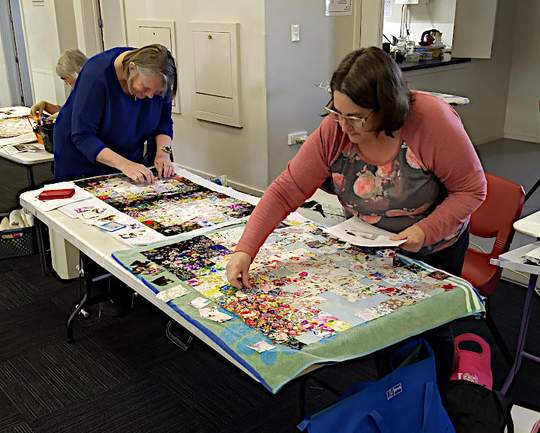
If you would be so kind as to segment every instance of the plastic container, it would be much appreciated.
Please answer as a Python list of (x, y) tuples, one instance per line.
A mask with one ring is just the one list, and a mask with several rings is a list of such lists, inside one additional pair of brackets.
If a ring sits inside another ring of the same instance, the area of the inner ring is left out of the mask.
[(37, 141), (42, 142), (44, 146), (46, 151), (50, 153), (54, 153), (53, 140), (53, 133), (54, 123), (48, 123), (50, 124), (45, 124), (37, 126), (37, 133), (41, 139)]
[[(35, 226), (18, 228), (0, 231), (0, 259), (4, 259), (23, 256), (31, 255), (36, 253)], [(9, 215), (0, 213), (0, 219)]]

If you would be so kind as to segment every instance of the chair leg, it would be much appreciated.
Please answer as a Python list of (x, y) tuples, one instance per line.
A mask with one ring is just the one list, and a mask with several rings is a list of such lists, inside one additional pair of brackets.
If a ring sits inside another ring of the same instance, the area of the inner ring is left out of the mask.
[(491, 310), (491, 303), (489, 297), (486, 302), (486, 323), (491, 334), (492, 335), (497, 346), (500, 350), (509, 366), (512, 364), (514, 357), (511, 353), (507, 345), (499, 331), (492, 317)]

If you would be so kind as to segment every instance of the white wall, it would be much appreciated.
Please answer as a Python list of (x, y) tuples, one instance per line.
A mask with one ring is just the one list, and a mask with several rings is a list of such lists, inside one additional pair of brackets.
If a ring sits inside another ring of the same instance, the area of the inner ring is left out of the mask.
[(9, 78), (6, 60), (1, 44), (0, 47), (0, 107), (12, 106), (13, 105), (18, 105), (14, 99), (12, 93), (12, 84)]
[[(452, 45), (454, 22), (456, 4), (456, 0), (430, 0), (427, 4), (419, 5), (410, 5), (409, 8), (411, 17), (410, 36), (411, 40), (418, 43), (423, 32), (434, 28), (442, 32), (442, 40), (448, 47)], [(399, 38), (400, 30), (400, 22), (402, 5), (393, 4), (391, 16), (385, 17), (384, 22), (383, 33), (391, 39), (390, 34)]]
[[(325, 17), (325, 0), (266, 0), (267, 54), (268, 143), (269, 181), (273, 180), (285, 167), (290, 158), (297, 152), (298, 146), (287, 146), (287, 133), (305, 130), (309, 133), (318, 127), (321, 120), (322, 106), (328, 102), (329, 96), (325, 91), (314, 86), (324, 80), (329, 81), (332, 73), (339, 62), (353, 47), (353, 16)], [(290, 41), (290, 24), (301, 24), (301, 41), (294, 43)]]
[[(182, 109), (182, 115), (173, 115), (175, 136), (173, 149), (175, 161), (187, 167), (203, 173), (214, 174), (226, 174), (235, 185), (246, 186), (257, 189), (262, 189), (267, 185), (268, 160), (267, 145), (265, 33), (264, 0), (162, 0), (158, 3), (150, 0), (125, 0), (125, 7), (128, 44), (136, 46), (138, 42), (136, 23), (137, 19), (176, 20), (180, 101)], [(193, 54), (189, 25), (190, 21), (240, 22), (240, 94), (244, 128), (239, 129), (197, 120), (193, 117), (192, 94), (194, 87)]]
[(536, 0), (523, 0), (516, 3), (514, 21), (513, 46), (513, 53), (504, 132), (506, 137), (540, 143), (540, 113), (539, 109), (540, 95), (540, 59), (539, 55), (540, 35), (540, 2)]
[(7, 1), (2, 1), (0, 4), (0, 107), (16, 105), (20, 105), (20, 91), (18, 87), (16, 65), (14, 60), (15, 50), (12, 32), (11, 24), (9, 20), (9, 5)]
[(470, 104), (458, 110), (469, 135), (475, 144), (481, 144), (503, 137), (505, 121), (512, 52), (512, 40), (509, 36), (513, 31), (513, 17), (515, 6), (515, 0), (499, 0), (493, 45), (492, 58), (487, 60), (474, 60), (470, 63), (454, 67), (449, 66), (421, 71), (414, 71), (404, 74), (412, 88), (437, 91), (465, 96), (472, 100)]

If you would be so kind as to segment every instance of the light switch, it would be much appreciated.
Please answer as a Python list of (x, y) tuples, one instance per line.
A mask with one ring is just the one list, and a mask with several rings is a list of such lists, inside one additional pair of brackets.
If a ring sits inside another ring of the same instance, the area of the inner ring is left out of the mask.
[(300, 25), (298, 24), (294, 24), (292, 25), (291, 26), (291, 42), (299, 42), (300, 40)]

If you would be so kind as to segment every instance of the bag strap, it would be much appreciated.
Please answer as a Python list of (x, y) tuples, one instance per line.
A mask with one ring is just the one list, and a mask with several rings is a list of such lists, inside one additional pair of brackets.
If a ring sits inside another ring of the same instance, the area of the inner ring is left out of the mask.
[(481, 337), (476, 334), (472, 333), (464, 333), (454, 338), (454, 348), (457, 353), (463, 350), (459, 348), (460, 343), (470, 341), (477, 343), (482, 349), (482, 353), (477, 353), (478, 356), (487, 357), (489, 360), (491, 357), (491, 349), (488, 343)]
[(431, 408), (431, 404), (433, 400), (434, 388), (434, 382), (427, 382), (425, 385), (423, 408), (422, 432), (426, 431), (428, 421), (430, 414)]
[(305, 431), (307, 427), (311, 424), (311, 419), (309, 418), (307, 418), (305, 419), (297, 425), (297, 428), (301, 431)]
[[(380, 413), (375, 410), (371, 410), (366, 416), (370, 418), (374, 423), (379, 431), (379, 433), (391, 433), (390, 429), (389, 429)], [(357, 432), (360, 433), (362, 432)]]
[[(386, 424), (383, 418), (379, 412), (375, 410), (371, 410), (367, 415), (366, 413), (365, 418), (370, 418), (375, 425), (379, 433), (392, 433)], [(307, 418), (297, 425), (297, 427), (300, 431), (304, 431), (308, 428), (311, 423), (311, 419)], [(362, 433), (361, 431), (357, 433)]]

